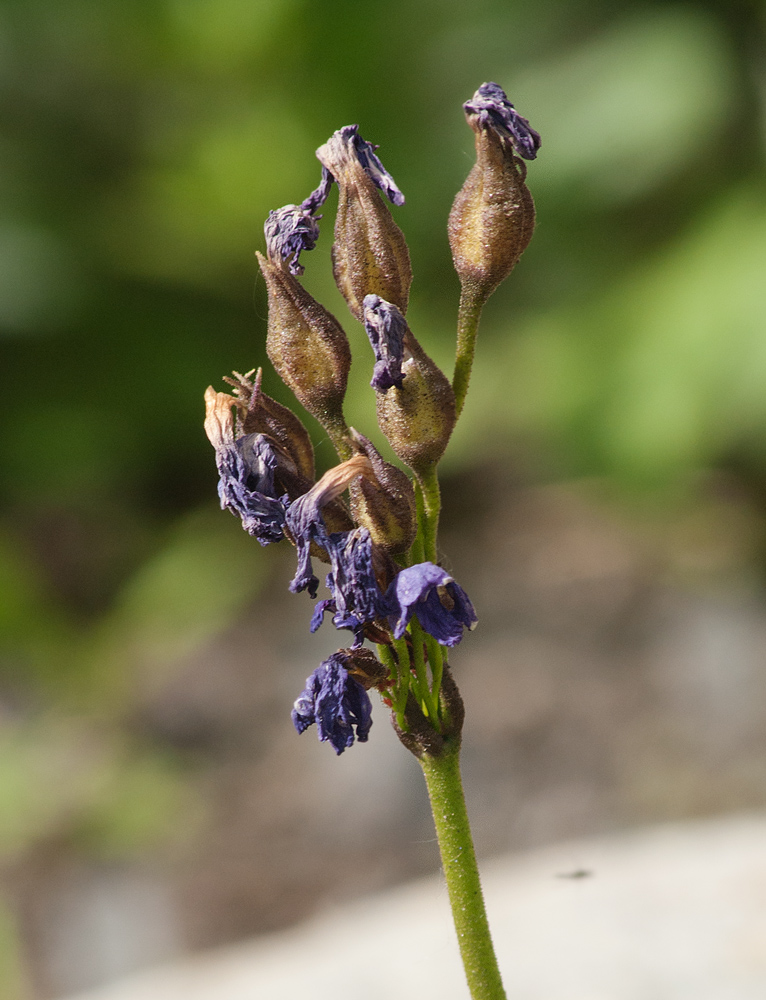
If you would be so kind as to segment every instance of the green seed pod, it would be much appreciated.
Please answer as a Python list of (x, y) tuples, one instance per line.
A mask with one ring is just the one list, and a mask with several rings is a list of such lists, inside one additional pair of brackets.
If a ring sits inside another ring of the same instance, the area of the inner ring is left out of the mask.
[(408, 476), (400, 469), (385, 461), (369, 440), (351, 428), (350, 433), (354, 446), (371, 461), (372, 475), (357, 478), (350, 485), (351, 510), (355, 521), (368, 529), (373, 542), (394, 554), (408, 550), (414, 540), (417, 530), (414, 488)]
[(397, 456), (420, 476), (432, 468), (443, 455), (456, 421), (455, 398), (451, 385), (443, 373), (423, 350), (408, 328), (404, 340), (404, 361), (401, 367), (402, 388), (394, 387), (376, 394), (378, 423)]
[(306, 291), (294, 277), (277, 264), (256, 253), (268, 289), (269, 309), (266, 346), (268, 355), (279, 375), (305, 408), (320, 421), (336, 443), (346, 434), (343, 405), (351, 359), (347, 338), (338, 321)]
[(496, 84), (484, 84), (464, 107), (468, 123), (475, 133), (476, 162), (455, 200), (449, 217), (448, 234), (455, 268), (460, 278), (464, 291), (485, 300), (509, 274), (530, 242), (535, 224), (534, 202), (525, 182), (527, 165), (515, 153), (532, 160), (539, 146), (539, 136), (516, 111)]
[(406, 312), (412, 275), (409, 253), (403, 234), (392, 218), (377, 188), (383, 190), (394, 204), (403, 204), (403, 196), (376, 156), (373, 147), (358, 135), (358, 126), (346, 126), (335, 133), (317, 152), (317, 157), (338, 183), (339, 195), (332, 252), (334, 278), (354, 317), (362, 323), (362, 303), (367, 294), (377, 294), (398, 306), (402, 313)]

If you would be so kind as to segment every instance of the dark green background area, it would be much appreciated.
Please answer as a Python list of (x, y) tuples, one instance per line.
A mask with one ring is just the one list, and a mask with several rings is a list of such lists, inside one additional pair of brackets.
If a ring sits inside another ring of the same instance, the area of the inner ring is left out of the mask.
[[(624, 3), (581, 0), (374, 3), (295, 0), (75, 0), (4, 2), (0, 6), (0, 632), (0, 741), (0, 853), (10, 863), (63, 824), (91, 850), (133, 851), (161, 837), (184, 793), (186, 763), (124, 736), (134, 678), (143, 663), (171, 662), (224, 627), (257, 592), (271, 559), (216, 508), (214, 455), (202, 431), (202, 392), (228, 372), (264, 365), (266, 391), (292, 405), (264, 356), (266, 294), (253, 257), (268, 210), (305, 198), (319, 180), (314, 150), (339, 126), (358, 122), (408, 199), (394, 214), (409, 242), (415, 275), (409, 320), (426, 349), (449, 370), (458, 290), (446, 238), (446, 214), (472, 163), (473, 143), (460, 106), (484, 80), (497, 80), (544, 139), (527, 179), (538, 206), (538, 229), (529, 251), (486, 308), (471, 394), (444, 471), (464, 476), (473, 463), (514, 463), (524, 482), (596, 477), (628, 503), (695, 506), (710, 469), (736, 476), (759, 511), (766, 471), (766, 214), (763, 7), (750, 2)], [(355, 358), (347, 409), (350, 423), (373, 435), (372, 354), (332, 283), (328, 264), (335, 194), (327, 204), (319, 247), (306, 258), (305, 284), (347, 327)], [(98, 760), (77, 757), (73, 773), (102, 777), (66, 793), (41, 763), (98, 726)], [(333, 459), (315, 424), (320, 465)]]

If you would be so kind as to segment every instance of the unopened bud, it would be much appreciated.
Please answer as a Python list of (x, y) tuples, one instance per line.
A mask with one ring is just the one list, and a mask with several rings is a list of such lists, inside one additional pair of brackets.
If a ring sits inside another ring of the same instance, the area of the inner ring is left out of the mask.
[(485, 300), (511, 271), (530, 242), (535, 225), (535, 211), (532, 197), (525, 183), (526, 166), (521, 158), (534, 159), (540, 144), (540, 136), (515, 109), (498, 84), (488, 83), (482, 86), (464, 106), (468, 123), (475, 133), (476, 163), (455, 199), (449, 218), (448, 231), (454, 264), (464, 289)]
[(305, 290), (296, 278), (257, 252), (257, 257), (267, 285), (269, 308), (266, 346), (268, 355), (279, 375), (305, 408), (321, 422), (335, 440), (345, 434), (343, 404), (351, 358), (347, 338), (338, 321)]
[(401, 370), (403, 381), (401, 389), (394, 386), (376, 394), (378, 423), (397, 456), (419, 475), (433, 467), (443, 455), (456, 421), (455, 397), (450, 382), (422, 348), (408, 328), (404, 338), (404, 360)]
[(393, 553), (405, 552), (411, 546), (417, 531), (415, 496), (411, 480), (402, 470), (385, 461), (369, 440), (351, 428), (350, 433), (354, 445), (369, 459), (373, 474), (358, 478), (350, 484), (351, 510), (357, 523), (367, 528), (374, 543)]
[(357, 124), (339, 129), (317, 152), (317, 158), (338, 183), (339, 196), (332, 253), (335, 280), (352, 313), (359, 321), (363, 321), (363, 300), (367, 294), (376, 294), (397, 305), (402, 313), (406, 312), (412, 276), (409, 254), (403, 234), (392, 218), (379, 193), (383, 191), (393, 204), (402, 205), (405, 198), (376, 155), (374, 146), (360, 137)]

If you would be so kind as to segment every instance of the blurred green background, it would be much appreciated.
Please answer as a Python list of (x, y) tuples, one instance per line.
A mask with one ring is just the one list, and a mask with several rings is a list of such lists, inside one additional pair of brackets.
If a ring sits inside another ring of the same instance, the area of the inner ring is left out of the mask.
[[(136, 678), (154, 678), (229, 624), (256, 594), (271, 558), (216, 509), (214, 456), (202, 432), (202, 391), (229, 371), (266, 366), (266, 391), (290, 403), (264, 358), (265, 291), (253, 261), (268, 210), (304, 198), (319, 180), (314, 150), (339, 126), (357, 121), (408, 198), (395, 215), (409, 241), (415, 274), (409, 322), (428, 350), (449, 369), (458, 289), (446, 240), (446, 214), (472, 162), (473, 144), (460, 107), (482, 81), (496, 80), (544, 137), (540, 157), (528, 170), (539, 222), (532, 246), (485, 312), (471, 394), (445, 470), (460, 475), (473, 463), (511, 461), (526, 483), (597, 477), (635, 514), (701, 504), (710, 469), (735, 478), (758, 512), (766, 491), (766, 232), (764, 7), (746, 0), (624, 4), (614, 0), (326, 1), (288, 0), (4, 0), (0, 6), (0, 326), (3, 390), (0, 396), (0, 855), (12, 888), (15, 867), (39, 845), (67, 842), (85, 855), (125, 856), (173, 837), (195, 807), (187, 779), (195, 761), (138, 735), (130, 724)], [(306, 258), (305, 285), (343, 320), (357, 354), (348, 420), (368, 434), (374, 425), (369, 349), (334, 288), (329, 273), (333, 195), (318, 249)], [(0, 925), (0, 995), (20, 997), (25, 976), (10, 902)]]

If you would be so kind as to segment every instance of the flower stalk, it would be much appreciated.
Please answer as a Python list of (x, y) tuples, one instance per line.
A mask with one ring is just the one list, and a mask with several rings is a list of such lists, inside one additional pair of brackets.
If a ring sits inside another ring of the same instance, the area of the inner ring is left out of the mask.
[(444, 752), (438, 755), (425, 755), (420, 760), (429, 795), (440, 852), (444, 877), (447, 887), (462, 960), (472, 1000), (505, 1000), (506, 996), (492, 941), (463, 791), (459, 761), (459, 741), (445, 741)]
[[(257, 255), (270, 297), (266, 350), (280, 378), (326, 430), (341, 461), (316, 480), (312, 442), (297, 415), (261, 392), (262, 374), (226, 377), (234, 396), (208, 389), (205, 430), (216, 451), (221, 505), (241, 519), (243, 527), (264, 546), (286, 539), (296, 548), (297, 569), (288, 589), (316, 600), (309, 628), (316, 632), (329, 614), (334, 628), (349, 633), (349, 645), (332, 654), (311, 673), (291, 712), (298, 733), (315, 726), (320, 742), (328, 742), (338, 754), (368, 739), (372, 723), (371, 690), (379, 691), (401, 743), (418, 759), (426, 781), (461, 954), (473, 1000), (502, 1000), (505, 996), (489, 930), (461, 781), (459, 759), (464, 707), (446, 656), (478, 622), (468, 594), (439, 563), (438, 531), (442, 500), (437, 470), (465, 401), (483, 304), (516, 264), (532, 235), (535, 208), (526, 185), (526, 160), (534, 159), (541, 139), (496, 84), (487, 83), (463, 107), (475, 136), (476, 163), (454, 202), (447, 230), (461, 287), (454, 377), (451, 383), (418, 342), (405, 317), (412, 277), (408, 247), (382, 196), (400, 207), (404, 196), (356, 125), (342, 127), (316, 153), (323, 167), (320, 185), (303, 201), (271, 212), (265, 224), (266, 256)], [(336, 183), (340, 191), (332, 252), (334, 278), (353, 316), (364, 324), (375, 359), (371, 379), (379, 427), (397, 457), (413, 474), (386, 461), (366, 436), (347, 426), (343, 409), (352, 352), (341, 323), (302, 287), (300, 255), (313, 249), (319, 236), (318, 212)], [(320, 597), (314, 559), (327, 563), (326, 596)]]

